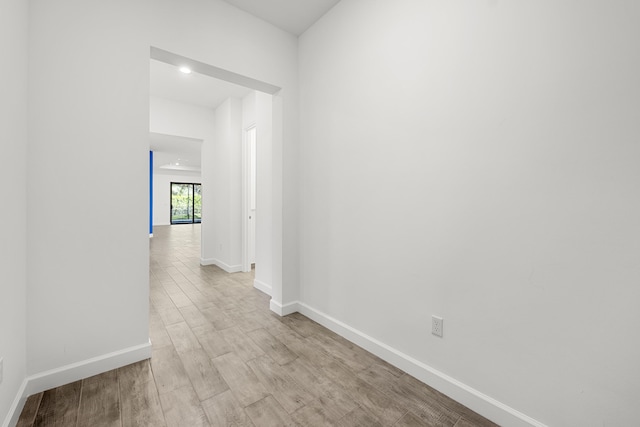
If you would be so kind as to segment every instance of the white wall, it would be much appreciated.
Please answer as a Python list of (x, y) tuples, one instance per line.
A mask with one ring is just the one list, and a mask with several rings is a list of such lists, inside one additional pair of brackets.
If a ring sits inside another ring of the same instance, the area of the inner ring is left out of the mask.
[[(75, 1), (34, 1), (30, 3), (29, 108), (28, 250), (29, 272), (28, 282), (27, 365), (29, 375), (40, 373), (111, 353), (145, 345), (148, 341), (148, 230), (142, 225), (148, 222), (148, 48), (140, 41), (139, 20), (145, 14), (142, 2), (124, 8), (124, 3), (91, 4)], [(113, 31), (115, 21), (119, 30)]]
[(26, 226), (27, 204), (26, 200), (27, 106), (27, 25), (28, 17), (27, 2), (20, 0), (0, 0), (0, 7), (0, 58), (0, 67), (3, 71), (0, 81), (0, 155), (4, 162), (0, 170), (0, 181), (3, 187), (0, 214), (0, 223), (4, 224), (0, 245), (0, 287), (2, 291), (0, 298), (0, 356), (3, 360), (3, 380), (0, 386), (0, 425), (5, 425), (11, 407), (26, 376)]
[(149, 132), (204, 140), (213, 138), (214, 126), (213, 122), (214, 116), (214, 110), (207, 108), (175, 101), (150, 95), (149, 100), (150, 104), (149, 117)]
[(215, 264), (230, 272), (241, 271), (241, 182), (242, 100), (237, 98), (229, 98), (215, 110), (215, 134), (213, 148), (211, 168), (211, 180), (206, 182), (213, 192), (213, 225), (215, 232), (214, 246), (208, 254), (203, 254), (203, 264)]
[(245, 95), (242, 99), (242, 126), (243, 132), (248, 127), (256, 124), (256, 91), (252, 91)]
[[(301, 302), (545, 424), (561, 426), (634, 425), (640, 417), (640, 346), (638, 338), (640, 287), (640, 200), (638, 196), (640, 145), (640, 56), (638, 52), (640, 4), (635, 2), (433, 2), (366, 0), (344, 0), (300, 38), (301, 124)], [(430, 335), (430, 315), (444, 316), (444, 339)]]
[[(274, 295), (274, 278), (273, 274), (274, 264), (274, 252), (278, 250), (274, 245), (274, 237), (276, 233), (274, 225), (274, 205), (273, 196), (274, 192), (273, 165), (274, 149), (273, 126), (272, 122), (273, 96), (256, 91), (255, 103), (256, 143), (257, 168), (256, 173), (257, 188), (256, 199), (256, 257), (255, 284), (261, 289), (268, 292), (278, 302), (283, 301), (281, 295)], [(294, 263), (295, 259), (289, 262)]]
[[(297, 134), (297, 89), (296, 38), (223, 2), (215, 0), (86, 2), (78, 0), (35, 1), (30, 2), (30, 129), (28, 203), (28, 251), (29, 267), (27, 339), (27, 369), (29, 374), (36, 374), (144, 344), (147, 340), (148, 282), (148, 203), (147, 194), (149, 111), (149, 46), (155, 46), (282, 87), (288, 102), (284, 112), (288, 132), (283, 142), (284, 146), (296, 144)], [(69, 213), (83, 212), (69, 221)], [(119, 174), (112, 173), (113, 165), (119, 165)], [(86, 177), (77, 183), (76, 176)]]
[(199, 173), (166, 174), (155, 171), (154, 176), (153, 199), (153, 210), (154, 226), (170, 225), (170, 200), (171, 190), (170, 186), (171, 182), (201, 183), (202, 179)]
[[(274, 219), (273, 210), (274, 206), (273, 199), (273, 146), (273, 95), (253, 91), (243, 99), (243, 116), (242, 127), (243, 131), (250, 126), (255, 125), (257, 134), (257, 177), (256, 220), (256, 261), (254, 285), (259, 289), (271, 295), (273, 294), (273, 262), (274, 242), (273, 223)], [(276, 301), (283, 301), (280, 296)]]

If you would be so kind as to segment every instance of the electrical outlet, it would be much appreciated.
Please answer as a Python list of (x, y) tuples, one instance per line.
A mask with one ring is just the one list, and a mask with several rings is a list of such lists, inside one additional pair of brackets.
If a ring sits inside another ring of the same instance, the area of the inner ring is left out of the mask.
[(432, 315), (432, 334), (441, 337), (443, 337), (443, 318), (442, 318), (438, 316)]

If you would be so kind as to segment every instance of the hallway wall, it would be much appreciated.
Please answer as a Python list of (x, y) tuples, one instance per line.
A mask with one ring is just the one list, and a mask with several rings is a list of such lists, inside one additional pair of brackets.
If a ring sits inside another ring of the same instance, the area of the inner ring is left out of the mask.
[[(638, 195), (640, 147), (640, 52), (636, 46), (640, 35), (640, 3), (623, 1), (462, 2), (343, 0), (300, 38), (301, 124), (301, 301), (320, 317), (350, 332), (360, 331), (423, 378), (431, 379), (465, 403), (511, 426), (516, 420), (488, 402), (487, 396), (542, 423), (560, 426), (634, 425), (640, 417), (640, 346), (638, 338), (640, 287), (640, 199)], [(431, 314), (444, 317), (444, 338), (431, 335)], [(466, 386), (486, 395), (472, 394)]]
[[(85, 2), (78, 0), (35, 1), (30, 2), (30, 113), (28, 251), (30, 269), (28, 297), (29, 308), (27, 327), (27, 371), (32, 375), (84, 363), (92, 358), (146, 345), (148, 341), (148, 198), (147, 178), (149, 115), (149, 47), (155, 46), (282, 87), (287, 101), (285, 109), (287, 132), (284, 145), (295, 144), (297, 135), (297, 42), (296, 38), (223, 2), (214, 0)], [(81, 183), (74, 180), (76, 176), (86, 177)], [(286, 200), (294, 206), (297, 200)], [(119, 173), (112, 173), (115, 164)]]
[(22, 0), (0, 0), (0, 67), (2, 74), (0, 81), (0, 155), (3, 164), (0, 168), (0, 180), (2, 187), (0, 218), (3, 229), (0, 239), (0, 332), (0, 357), (3, 361), (2, 383), (0, 387), (0, 426), (3, 422), (26, 376), (26, 316), (27, 250), (26, 246), (27, 184), (26, 158), (27, 154), (27, 73), (28, 3)]
[[(274, 271), (278, 267), (273, 265), (275, 253), (275, 242), (277, 235), (277, 231), (268, 225), (273, 223), (275, 205), (273, 195), (277, 190), (273, 176), (275, 153), (274, 135), (273, 128), (273, 96), (259, 92), (255, 92), (255, 112), (257, 147), (257, 191), (256, 202), (257, 210), (256, 233), (256, 264), (254, 284), (263, 291), (273, 296), (273, 285), (276, 277)], [(296, 262), (296, 258), (286, 258), (288, 266)], [(292, 227), (290, 223), (288, 229), (298, 228)], [(297, 290), (297, 280), (294, 288)], [(276, 296), (278, 302), (282, 300)], [(290, 296), (289, 301), (294, 300)], [(299, 268), (296, 263), (295, 269)]]
[(215, 111), (215, 133), (213, 146), (211, 170), (211, 180), (206, 182), (213, 193), (212, 201), (214, 206), (212, 218), (215, 235), (214, 246), (210, 250), (203, 254), (203, 264), (215, 264), (227, 271), (235, 272), (241, 270), (241, 210), (242, 192), (241, 177), (242, 117), (242, 100), (238, 98), (227, 98)]

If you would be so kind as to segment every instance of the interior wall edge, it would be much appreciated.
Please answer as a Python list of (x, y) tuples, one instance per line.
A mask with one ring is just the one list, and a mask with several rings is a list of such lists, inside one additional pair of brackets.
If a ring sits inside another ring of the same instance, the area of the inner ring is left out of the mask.
[(300, 312), (299, 307), (299, 302), (297, 301), (292, 302), (284, 304), (274, 299), (273, 295), (270, 301), (270, 310), (282, 317), (296, 312)]
[(256, 279), (253, 283), (254, 287), (255, 288), (264, 293), (270, 296), (272, 295), (272, 287), (271, 285), (264, 282)]

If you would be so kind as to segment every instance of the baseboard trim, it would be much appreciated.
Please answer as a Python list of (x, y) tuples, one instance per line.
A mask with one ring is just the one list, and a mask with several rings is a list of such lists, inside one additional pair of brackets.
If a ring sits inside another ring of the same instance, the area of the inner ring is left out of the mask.
[[(404, 371), (478, 413), (500, 425), (519, 427), (547, 427), (546, 425), (500, 402), (432, 367), (409, 356), (322, 312), (301, 302), (295, 302), (297, 311)], [(271, 310), (278, 312), (273, 309), (274, 300), (272, 302)]]
[(222, 269), (228, 273), (234, 273), (242, 271), (242, 265), (229, 265), (219, 260), (214, 258), (210, 258), (206, 259), (201, 258), (200, 263), (203, 266), (211, 265), (215, 265)]
[(133, 363), (150, 358), (152, 349), (150, 339), (147, 343), (131, 347), (50, 370), (29, 376), (24, 380), (8, 413), (2, 427), (8, 427), (16, 425), (28, 396), (86, 378)]
[(149, 342), (75, 363), (33, 375), (27, 378), (27, 385), (25, 398), (33, 394), (86, 378), (133, 363), (151, 358), (151, 342)]
[(27, 394), (25, 393), (28, 382), (26, 378), (22, 383), (5, 419), (1, 427), (7, 427), (16, 426), (27, 399)]
[(257, 289), (270, 296), (272, 295), (272, 289), (271, 285), (269, 285), (263, 282), (256, 279), (254, 279), (253, 286)]
[(274, 312), (280, 316), (285, 316), (299, 311), (299, 302), (297, 301), (285, 304), (284, 305), (276, 301), (272, 298), (270, 301), (270, 309)]

